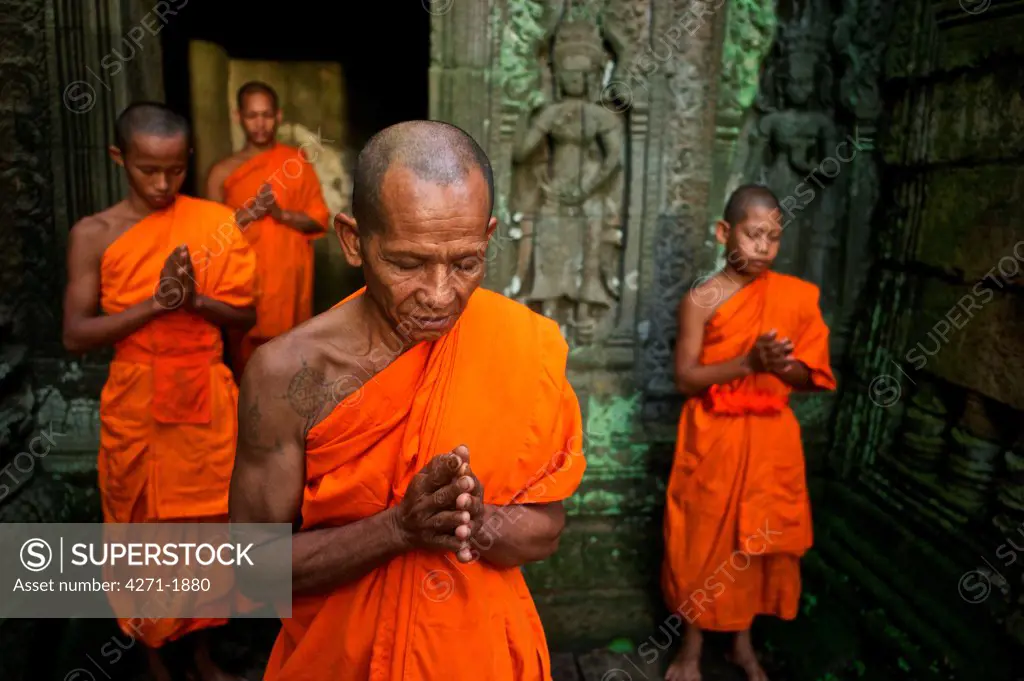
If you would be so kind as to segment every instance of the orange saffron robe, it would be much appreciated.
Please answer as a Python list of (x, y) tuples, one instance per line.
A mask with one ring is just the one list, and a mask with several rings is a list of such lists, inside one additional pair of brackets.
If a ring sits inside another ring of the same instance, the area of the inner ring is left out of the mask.
[[(110, 523), (227, 521), (229, 483), (233, 466), (237, 431), (237, 388), (229, 369), (222, 363), (221, 329), (193, 313), (180, 309), (163, 314), (118, 343), (100, 399), (101, 431), (98, 470), (104, 520)], [(171, 207), (148, 216), (125, 231), (105, 250), (101, 262), (101, 307), (106, 314), (114, 315), (154, 295), (166, 258), (176, 246), (187, 243), (193, 261), (197, 293), (240, 308), (254, 304), (255, 257), (236, 227), (232, 211), (214, 202), (179, 195)], [(121, 629), (154, 648), (199, 628), (221, 624), (227, 620), (165, 619), (140, 621), (120, 619)]]
[(224, 184), (224, 203), (234, 209), (255, 205), (252, 201), (263, 184), (270, 184), (277, 202), (283, 210), (303, 213), (324, 227), (324, 231), (304, 234), (269, 217), (247, 224), (242, 231), (257, 254), (257, 322), (246, 334), (229, 333), (231, 362), (239, 379), (247, 362), (257, 347), (312, 317), (314, 257), (312, 242), (325, 234), (330, 213), (323, 199), (320, 182), (313, 167), (300, 150), (282, 143), (247, 160), (228, 177)]
[[(801, 585), (798, 559), (812, 546), (812, 528), (799, 423), (787, 403), (792, 388), (771, 374), (751, 375), (687, 400), (681, 414), (673, 466), (668, 485), (664, 523), (665, 557), (662, 570), (662, 587), (669, 608), (706, 631), (741, 631), (749, 628), (755, 615), (770, 614), (792, 620), (797, 614)], [(758, 336), (773, 329), (794, 342), (793, 358), (806, 364), (815, 387), (832, 391), (837, 386), (829, 364), (828, 331), (818, 307), (819, 290), (811, 282), (768, 271), (721, 304), (706, 325), (701, 364), (719, 363), (749, 352)]]
[[(434, 456), (466, 443), (474, 472), (482, 483), (487, 504), (508, 505), (562, 501), (574, 493), (585, 470), (579, 402), (565, 376), (567, 347), (555, 323), (498, 294), (478, 288), (455, 327), (439, 341), (415, 345), (351, 395), (309, 433), (306, 444), (306, 486), (301, 510), (304, 530), (349, 524), (399, 504), (413, 475)], [(550, 681), (550, 658), (540, 620), (520, 568), (502, 569), (480, 560), (462, 565), (452, 554), (414, 551), (398, 557), (360, 579), (324, 595), (294, 597), (291, 619), (284, 619), (264, 677), (268, 681), (324, 681), (343, 678), (353, 681)], [(499, 509), (496, 534), (515, 523), (522, 509)]]

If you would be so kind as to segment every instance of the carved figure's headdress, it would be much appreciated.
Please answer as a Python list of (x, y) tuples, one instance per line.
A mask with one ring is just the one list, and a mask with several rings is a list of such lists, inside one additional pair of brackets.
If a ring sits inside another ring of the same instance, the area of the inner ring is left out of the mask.
[(602, 69), (607, 57), (604, 48), (604, 42), (597, 24), (585, 16), (566, 19), (556, 30), (552, 56), (555, 64), (558, 68), (575, 71), (589, 71)]
[(816, 0), (808, 0), (806, 5), (801, 8), (801, 3), (796, 0), (794, 6), (796, 10), (792, 19), (781, 27), (781, 44), (787, 54), (795, 54), (822, 53), (827, 50), (830, 36), (830, 23), (827, 16), (823, 12), (819, 11)]

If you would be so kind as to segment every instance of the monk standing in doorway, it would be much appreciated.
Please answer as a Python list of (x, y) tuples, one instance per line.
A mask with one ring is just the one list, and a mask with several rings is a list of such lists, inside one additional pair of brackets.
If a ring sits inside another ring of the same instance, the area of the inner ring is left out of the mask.
[(670, 681), (700, 681), (701, 630), (736, 632), (732, 657), (752, 681), (767, 681), (752, 645), (750, 631), (754, 616), (768, 614), (791, 620), (797, 615), (801, 587), (799, 559), (812, 544), (811, 519), (799, 425), (787, 402), (791, 391), (835, 390), (836, 383), (829, 365), (828, 331), (818, 307), (819, 291), (812, 283), (770, 271), (782, 234), (778, 201), (767, 188), (748, 184), (734, 191), (717, 226), (717, 240), (726, 246), (727, 262), (725, 269), (692, 290), (680, 304), (675, 374), (679, 390), (689, 397), (681, 414), (674, 463), (668, 486), (664, 534), (666, 549), (661, 582), (669, 608), (687, 622), (683, 646), (665, 677)]
[(235, 208), (238, 224), (256, 252), (258, 266), (257, 323), (247, 333), (229, 333), (231, 362), (238, 381), (255, 348), (312, 317), (314, 256), (311, 242), (325, 234), (329, 216), (317, 175), (310, 161), (315, 150), (298, 149), (276, 142), (276, 131), (283, 119), (276, 92), (266, 83), (248, 82), (237, 93), (237, 116), (247, 139), (243, 149), (214, 165), (209, 173), (206, 197)]
[(491, 167), (482, 149), (464, 132), (443, 122), (417, 121), (392, 126), (375, 135), (358, 156), (354, 179), (353, 218), (340, 213), (334, 224), (349, 264), (362, 268), (367, 286), (305, 324), (259, 347), (241, 383), (241, 435), (231, 491), (231, 521), (302, 523), (292, 542), (293, 608), (274, 645), (264, 680), (398, 681), (435, 679), (449, 681), (551, 681), (550, 661), (542, 626), (519, 567), (548, 557), (556, 550), (566, 518), (562, 502), (576, 490), (583, 473), (581, 408), (565, 374), (568, 348), (554, 322), (499, 294), (481, 289), (487, 244), (495, 229)]
[[(232, 211), (218, 204), (177, 194), (184, 180), (190, 152), (190, 133), (185, 119), (158, 103), (136, 103), (126, 109), (116, 121), (116, 144), (110, 151), (115, 163), (124, 168), (129, 186), (129, 197), (112, 207), (78, 222), (69, 233), (68, 278), (64, 307), (63, 342), (75, 354), (113, 345), (114, 355), (100, 401), (101, 432), (98, 467), (104, 521), (114, 523), (171, 522), (227, 522), (228, 486), (234, 458), (237, 429), (237, 389), (229, 369), (222, 362), (221, 328), (244, 330), (254, 323), (255, 256), (235, 226)], [(167, 642), (227, 622), (223, 619), (148, 619), (143, 622), (121, 619), (121, 630), (145, 643), (153, 673), (159, 681), (169, 681), (171, 677), (157, 650)], [(228, 679), (211, 660), (206, 636), (198, 636), (193, 670), (203, 681)]]

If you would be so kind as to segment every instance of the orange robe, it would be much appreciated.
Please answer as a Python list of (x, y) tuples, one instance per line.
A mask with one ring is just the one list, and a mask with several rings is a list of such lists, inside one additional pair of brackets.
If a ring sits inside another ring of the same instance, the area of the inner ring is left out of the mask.
[[(304, 234), (269, 217), (247, 224), (243, 231), (255, 251), (257, 258), (257, 322), (246, 334), (229, 333), (231, 362), (239, 380), (249, 358), (258, 346), (302, 323), (312, 317), (314, 256), (312, 241), (323, 236), (325, 232)], [(326, 228), (330, 213), (323, 199), (320, 182), (313, 167), (298, 149), (277, 143), (273, 148), (248, 159), (231, 174), (224, 183), (224, 202), (233, 209), (256, 205), (252, 201), (263, 184), (270, 184), (278, 204), (283, 210), (303, 213)]]
[[(237, 435), (237, 388), (229, 369), (222, 363), (221, 329), (193, 313), (179, 309), (163, 314), (118, 343), (100, 399), (101, 431), (98, 470), (104, 520), (109, 523), (227, 521), (228, 495)], [(180, 195), (168, 209), (152, 214), (128, 229), (107, 248), (101, 259), (101, 306), (106, 315), (116, 314), (154, 295), (165, 259), (177, 245), (187, 244), (192, 256), (197, 293), (238, 307), (253, 305), (255, 256), (237, 229), (231, 209), (212, 202)], [(226, 620), (164, 619), (140, 623), (120, 619), (122, 629), (154, 648), (196, 629), (219, 624)]]
[[(347, 399), (308, 433), (306, 445), (306, 484), (301, 511), (304, 529), (346, 525), (398, 505), (413, 475), (434, 456), (466, 443), (473, 469), (483, 484), (486, 503), (501, 505), (562, 501), (575, 492), (585, 470), (580, 405), (564, 374), (568, 349), (555, 323), (496, 293), (477, 289), (456, 326), (438, 342), (416, 344)], [(321, 596), (297, 596), (273, 649), (264, 679), (272, 681), (314, 681), (343, 678), (353, 681), (546, 681), (551, 678), (549, 654), (541, 623), (520, 568), (498, 569), (482, 560), (462, 565), (453, 555), (416, 551), (399, 556), (366, 576)], [(522, 511), (512, 507), (497, 512), (505, 527), (511, 527)]]
[[(791, 388), (773, 375), (756, 374), (710, 390), (685, 402), (680, 419), (675, 457), (667, 491), (664, 532), (666, 550), (661, 583), (670, 609), (705, 630), (734, 631), (749, 629), (755, 615), (772, 614), (790, 620), (797, 614), (800, 591), (799, 559), (812, 544), (811, 518), (799, 424), (787, 403)], [(706, 325), (701, 364), (721, 363), (748, 352), (759, 335), (776, 328), (779, 338), (787, 337), (794, 342), (793, 358), (807, 364), (814, 385), (832, 391), (836, 385), (829, 363), (828, 330), (818, 309), (818, 287), (793, 277), (768, 271), (721, 304)]]

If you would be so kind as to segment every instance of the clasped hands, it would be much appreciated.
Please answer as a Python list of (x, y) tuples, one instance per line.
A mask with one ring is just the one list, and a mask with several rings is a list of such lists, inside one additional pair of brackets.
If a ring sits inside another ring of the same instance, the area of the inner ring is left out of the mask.
[(196, 276), (188, 246), (183, 244), (175, 248), (165, 260), (154, 296), (155, 301), (162, 309), (173, 310), (183, 307), (190, 309), (195, 306), (196, 298)]
[(777, 332), (774, 329), (758, 337), (753, 347), (747, 355), (747, 362), (751, 370), (756, 373), (784, 373), (790, 370), (793, 360), (791, 356), (794, 349), (792, 341), (787, 338), (777, 339)]
[(244, 204), (236, 213), (236, 220), (241, 226), (268, 216), (280, 221), (282, 210), (277, 201), (270, 183), (263, 183), (255, 196)]
[(435, 456), (413, 478), (404, 497), (396, 509), (396, 525), (401, 541), (412, 548), (455, 553), (459, 562), (468, 563), (477, 558), (469, 543), (483, 530), (485, 507), (483, 499), (483, 486), (470, 468), (468, 447), (460, 445), (448, 453)]

